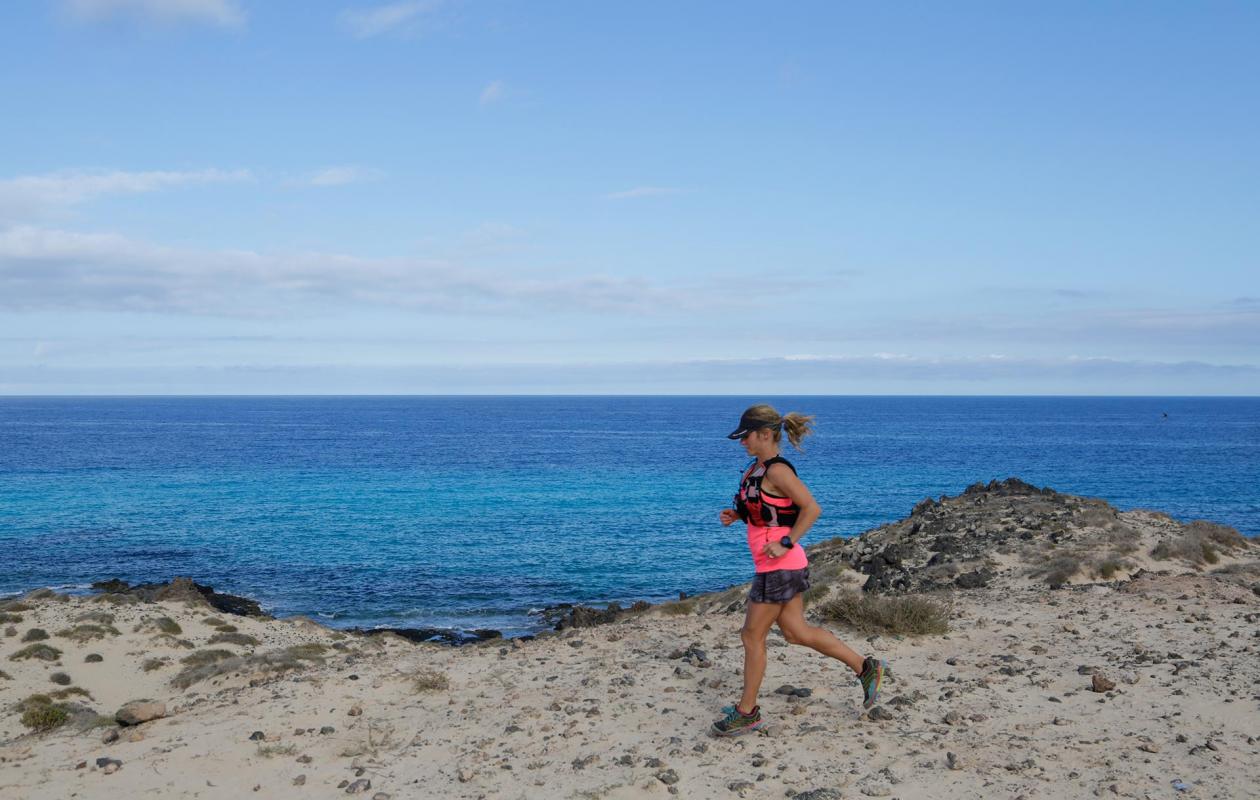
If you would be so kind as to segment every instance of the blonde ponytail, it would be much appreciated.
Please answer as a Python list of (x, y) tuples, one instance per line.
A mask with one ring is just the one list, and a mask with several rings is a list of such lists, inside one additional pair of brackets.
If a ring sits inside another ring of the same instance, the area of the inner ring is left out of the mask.
[(783, 417), (782, 424), (787, 433), (788, 440), (796, 450), (803, 451), (802, 440), (813, 433), (813, 416), (795, 412), (791, 412)]

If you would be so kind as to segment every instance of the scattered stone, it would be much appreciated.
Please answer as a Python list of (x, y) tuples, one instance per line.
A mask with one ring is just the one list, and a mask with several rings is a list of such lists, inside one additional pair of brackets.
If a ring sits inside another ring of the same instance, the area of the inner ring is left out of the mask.
[(742, 797), (748, 796), (746, 794), (755, 788), (755, 784), (748, 781), (736, 781), (728, 784), (726, 788)]
[(332, 726), (322, 726), (318, 732), (322, 735), (327, 735), (335, 733), (335, 728)]
[(961, 769), (962, 765), (960, 760), (954, 752), (946, 752), (946, 765), (949, 770), (957, 770)]
[(367, 779), (358, 779), (348, 785), (345, 790), (345, 793), (350, 794), (356, 794), (364, 792), (371, 788), (371, 782)]
[(657, 772), (655, 776), (660, 781), (668, 786), (672, 786), (679, 782), (679, 777), (676, 772), (676, 771), (671, 768)]
[(115, 720), (122, 725), (127, 726), (138, 725), (148, 721), (165, 717), (167, 713), (166, 703), (158, 702), (134, 701), (126, 704), (115, 713)]
[(103, 661), (103, 656), (95, 653), (91, 653), (86, 656), (83, 663), (99, 663)]
[(101, 742), (105, 744), (110, 744), (116, 742), (119, 738), (119, 730), (116, 728), (111, 728), (103, 733), (101, 737)]
[(293, 778), (292, 785), (297, 786), (304, 786), (306, 782), (306, 774), (300, 774)]
[(362, 710), (360, 706), (356, 705), (350, 708), (348, 712), (348, 716), (358, 716), (362, 715)]
[(249, 736), (249, 740), (254, 741), (265, 741), (266, 737), (264, 731), (255, 731)]
[(1092, 678), (1092, 691), (1099, 693), (1104, 693), (1115, 689), (1117, 683), (1098, 672), (1094, 672)]
[(891, 711), (882, 705), (878, 705), (866, 712), (866, 716), (872, 721), (879, 722), (891, 721), (896, 719), (896, 715)]

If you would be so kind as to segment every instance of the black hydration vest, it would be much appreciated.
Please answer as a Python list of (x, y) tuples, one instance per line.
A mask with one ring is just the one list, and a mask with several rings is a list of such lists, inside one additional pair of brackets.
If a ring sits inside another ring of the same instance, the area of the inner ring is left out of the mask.
[(784, 463), (796, 474), (795, 467), (780, 455), (767, 460), (759, 466), (755, 463), (745, 472), (735, 499), (735, 509), (740, 518), (748, 524), (763, 527), (792, 527), (796, 522), (801, 508), (793, 501), (785, 506), (762, 501), (763, 496), (778, 499), (791, 499), (784, 496), (761, 491), (761, 484), (770, 466), (775, 463)]

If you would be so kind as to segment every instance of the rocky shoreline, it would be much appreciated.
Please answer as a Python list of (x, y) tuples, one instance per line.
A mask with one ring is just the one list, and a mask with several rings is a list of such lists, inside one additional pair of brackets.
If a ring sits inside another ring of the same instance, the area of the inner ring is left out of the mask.
[(240, 795), (495, 798), (781, 797), (814, 800), (854, 797), (1251, 797), (1260, 777), (1260, 546), (1231, 529), (1203, 521), (1181, 523), (1155, 511), (1118, 511), (1105, 503), (1007, 479), (917, 504), (908, 517), (853, 538), (812, 544), (807, 619), (892, 664), (883, 702), (866, 712), (852, 677), (835, 662), (772, 633), (762, 705), (769, 723), (754, 735), (732, 740), (711, 738), (708, 725), (739, 692), (743, 659), (739, 636), (746, 585), (651, 606), (550, 609), (549, 629), (532, 638), (501, 639), (491, 630), (457, 648), (436, 642), (425, 629), (357, 632), (334, 630), (302, 617), (270, 619), (255, 602), (182, 579), (163, 584), (102, 583), (94, 596), (69, 596), (45, 589), (0, 604), (0, 796), (31, 799), (149, 794), (172, 798)]

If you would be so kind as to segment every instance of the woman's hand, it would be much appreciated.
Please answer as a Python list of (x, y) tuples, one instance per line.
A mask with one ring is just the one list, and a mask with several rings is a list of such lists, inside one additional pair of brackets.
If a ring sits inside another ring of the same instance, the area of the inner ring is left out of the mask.
[(776, 541), (766, 542), (761, 552), (771, 558), (779, 558), (786, 554), (789, 551)]
[(720, 513), (719, 516), (721, 522), (724, 526), (728, 526), (739, 519), (739, 515), (734, 509), (728, 508), (723, 508)]

